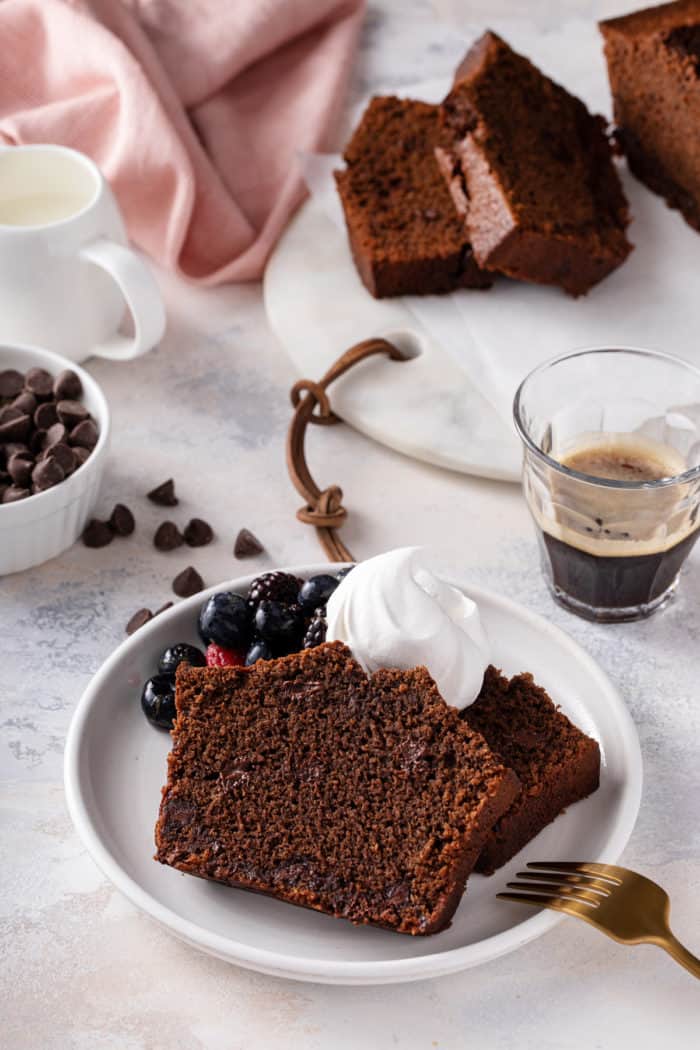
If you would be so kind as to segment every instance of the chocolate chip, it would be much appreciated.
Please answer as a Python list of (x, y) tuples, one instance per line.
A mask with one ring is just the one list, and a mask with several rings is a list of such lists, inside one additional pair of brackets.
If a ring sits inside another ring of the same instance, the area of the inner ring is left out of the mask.
[(69, 439), (70, 445), (76, 445), (90, 449), (94, 448), (98, 439), (98, 433), (96, 425), (92, 419), (85, 419), (70, 431)]
[(172, 608), (174, 603), (171, 601), (167, 601), (153, 613), (154, 617), (167, 610), (167, 609)]
[(204, 583), (199, 573), (191, 566), (189, 566), (176, 576), (172, 583), (172, 587), (175, 594), (183, 598), (191, 596), (204, 589)]
[(7, 466), (7, 470), (14, 484), (19, 487), (24, 488), (29, 486), (32, 476), (32, 472), (34, 464), (32, 459), (27, 457), (27, 455), (19, 453), (14, 455), (8, 459)]
[[(31, 427), (31, 418), (27, 415), (22, 415), (10, 419), (0, 424), (0, 442), (11, 442), (22, 441), (29, 435)], [(10, 408), (9, 411), (14, 412), (15, 410)]]
[(29, 448), (25, 443), (19, 442), (9, 442), (0, 447), (0, 452), (4, 449), (7, 460), (13, 455), (20, 453), (24, 453), (31, 455)]
[(29, 489), (16, 486), (11, 486), (6, 488), (3, 494), (2, 501), (5, 504), (20, 501), (32, 495)]
[(29, 439), (29, 448), (32, 453), (39, 454), (45, 446), (46, 437), (47, 431), (41, 429), (34, 432)]
[(7, 369), (0, 372), (0, 398), (14, 398), (22, 391), (24, 384), (24, 378), (22, 374), (13, 369)]
[(85, 406), (79, 401), (67, 400), (61, 400), (56, 405), (56, 411), (59, 419), (69, 430), (76, 426), (81, 422), (89, 417), (89, 413)]
[(74, 446), (73, 451), (77, 464), (76, 469), (84, 464), (91, 454), (91, 450), (80, 446)]
[(214, 534), (210, 525), (204, 520), (197, 518), (192, 518), (184, 530), (184, 539), (187, 544), (192, 547), (198, 547), (206, 545), (212, 541)]
[(172, 522), (166, 521), (159, 526), (155, 533), (153, 541), (156, 548), (161, 551), (171, 551), (181, 546), (185, 540), (176, 525)]
[(31, 393), (25, 390), (15, 398), (12, 403), (12, 407), (18, 409), (22, 414), (33, 415), (37, 405), (37, 398)]
[(36, 367), (29, 370), (26, 375), (24, 383), (25, 389), (33, 394), (40, 399), (47, 399), (52, 395), (54, 379), (47, 370)]
[(7, 490), (10, 486), (4, 482), (0, 480), (0, 505), (4, 500), (4, 495)]
[(47, 458), (36, 464), (32, 472), (31, 477), (36, 491), (43, 491), (54, 486), (63, 481), (65, 477), (65, 473), (60, 464), (55, 459)]
[(235, 541), (233, 553), (236, 558), (241, 559), (254, 556), (263, 552), (264, 548), (255, 535), (247, 529), (245, 527), (239, 531)]
[(174, 483), (173, 479), (169, 479), (152, 490), (147, 494), (147, 498), (158, 505), (171, 507), (178, 505), (178, 500), (175, 494)]
[(59, 442), (48, 447), (42, 454), (42, 458), (49, 458), (53, 459), (60, 464), (66, 477), (75, 471), (78, 465), (78, 461), (75, 454), (75, 450), (63, 442)]
[(38, 406), (33, 416), (34, 425), (39, 429), (46, 430), (54, 424), (58, 422), (58, 417), (55, 404), (52, 402), (44, 402)]
[(114, 535), (109, 525), (105, 522), (96, 519), (92, 519), (85, 528), (82, 535), (82, 540), (85, 546), (91, 548), (101, 548), (106, 546), (113, 541)]
[(21, 418), (22, 416), (27, 414), (11, 404), (8, 404), (1, 408), (0, 409), (0, 424)]
[(66, 441), (67, 435), (66, 427), (61, 422), (56, 422), (47, 429), (44, 440), (43, 447), (47, 449), (56, 444)]
[(113, 510), (108, 523), (115, 535), (122, 537), (126, 537), (132, 534), (135, 528), (135, 521), (132, 513), (129, 508), (122, 504), (116, 504)]
[(53, 384), (53, 394), (57, 400), (68, 399), (74, 400), (82, 395), (83, 390), (80, 378), (74, 371), (67, 369), (57, 375)]
[(141, 608), (130, 618), (126, 626), (126, 631), (127, 635), (131, 635), (137, 630), (143, 626), (152, 619), (154, 614), (148, 608)]

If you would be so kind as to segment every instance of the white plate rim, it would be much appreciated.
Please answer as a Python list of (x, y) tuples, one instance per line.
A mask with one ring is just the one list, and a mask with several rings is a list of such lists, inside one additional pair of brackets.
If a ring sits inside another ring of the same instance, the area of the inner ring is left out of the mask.
[[(564, 914), (544, 910), (499, 933), (466, 946), (405, 959), (349, 962), (307, 959), (255, 947), (208, 931), (164, 906), (125, 872), (103, 841), (81, 790), (80, 764), (86, 739), (84, 732), (89, 713), (99, 701), (102, 687), (123, 655), (140, 644), (158, 626), (190, 609), (195, 611), (213, 592), (244, 589), (258, 572), (216, 584), (167, 610), (120, 644), (96, 672), (79, 700), (69, 726), (64, 755), (64, 783), (68, 810), (79, 837), (101, 871), (127, 899), (183, 941), (223, 960), (270, 975), (309, 982), (349, 985), (396, 983), (427, 979), (464, 970), (504, 955), (547, 933), (564, 918)], [(631, 835), (640, 809), (643, 779), (641, 749), (636, 728), (618, 690), (592, 656), (560, 628), (516, 602), (490, 590), (451, 577), (450, 582), (463, 589), (476, 601), (487, 600), (517, 619), (524, 621), (550, 637), (553, 643), (569, 650), (599, 683), (615, 715), (628, 775), (624, 785), (619, 817), (600, 855), (587, 860), (613, 863), (619, 858)], [(283, 570), (304, 576), (342, 568), (343, 564), (323, 562), (289, 567)]]

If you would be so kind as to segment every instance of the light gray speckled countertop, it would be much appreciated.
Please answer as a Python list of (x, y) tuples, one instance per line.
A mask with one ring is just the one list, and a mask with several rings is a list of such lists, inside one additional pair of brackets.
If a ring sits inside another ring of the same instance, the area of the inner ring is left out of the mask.
[[(92, 673), (123, 638), (124, 624), (135, 608), (167, 600), (171, 578), (191, 560), (209, 583), (260, 568), (315, 560), (320, 556), (312, 533), (294, 520), (298, 499), (286, 477), (283, 450), (293, 372), (267, 329), (258, 285), (202, 292), (165, 282), (171, 327), (162, 347), (127, 369), (107, 362), (88, 363), (113, 405), (114, 441), (100, 510), (107, 512), (118, 497), (138, 515), (137, 535), (96, 552), (77, 546), (45, 567), (0, 580), (1, 684), (0, 804), (3, 856), (0, 878), (0, 1043), (9, 1049), (227, 1050), (299, 1047), (317, 1050), (369, 1047), (571, 1050), (697, 1046), (700, 1017), (700, 986), (653, 947), (622, 948), (583, 925), (565, 921), (546, 937), (481, 969), (419, 985), (356, 989), (293, 984), (240, 970), (186, 948), (133, 908), (102, 877), (78, 841), (66, 812), (62, 788), (62, 749), (71, 712)], [(344, 537), (359, 558), (402, 543), (439, 544), (450, 562), (477, 582), (520, 600), (565, 628), (593, 654), (620, 687), (639, 730), (646, 770), (641, 815), (623, 861), (661, 881), (672, 897), (675, 927), (691, 948), (700, 952), (700, 605), (700, 551), (690, 561), (679, 598), (656, 619), (608, 629), (578, 621), (553, 605), (539, 576), (534, 538), (518, 488), (445, 473), (387, 451), (343, 426), (314, 436), (311, 465), (325, 482), (342, 482), (351, 516)], [(357, 99), (375, 84), (402, 83), (444, 74), (460, 57), (469, 28), (499, 16), (529, 16), (545, 27), (567, 15), (600, 16), (634, 8), (625, 2), (465, 0), (374, 0), (368, 16), (352, 94)], [(174, 474), (181, 498), (178, 519), (197, 513), (211, 521), (220, 539), (202, 551), (156, 554), (149, 539), (162, 514), (140, 494)], [(245, 525), (262, 538), (270, 555), (237, 564), (231, 554), (232, 538)]]

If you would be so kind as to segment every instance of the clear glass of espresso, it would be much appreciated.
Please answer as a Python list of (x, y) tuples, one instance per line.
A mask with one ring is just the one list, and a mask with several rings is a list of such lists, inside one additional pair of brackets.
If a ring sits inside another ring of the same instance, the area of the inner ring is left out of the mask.
[(524, 445), (523, 489), (536, 526), (544, 575), (556, 601), (575, 613), (598, 622), (630, 621), (647, 616), (663, 606), (677, 587), (680, 570), (698, 535), (700, 504), (700, 370), (671, 355), (633, 348), (595, 348), (566, 354), (537, 368), (525, 378), (514, 398), (514, 422)]

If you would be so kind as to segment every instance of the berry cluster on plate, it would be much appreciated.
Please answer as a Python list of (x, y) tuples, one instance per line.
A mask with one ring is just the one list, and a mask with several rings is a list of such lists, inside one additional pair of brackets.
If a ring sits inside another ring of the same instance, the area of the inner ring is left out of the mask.
[(186, 662), (193, 666), (249, 666), (259, 660), (268, 660), (322, 644), (326, 635), (326, 603), (351, 566), (334, 575), (322, 574), (303, 580), (294, 575), (280, 571), (267, 572), (255, 578), (245, 596), (225, 590), (210, 596), (200, 609), (197, 628), (206, 650), (183, 642), (168, 647), (160, 657), (157, 674), (146, 681), (142, 693), (141, 702), (145, 717), (155, 726), (171, 729), (175, 715), (175, 674), (180, 663)]

